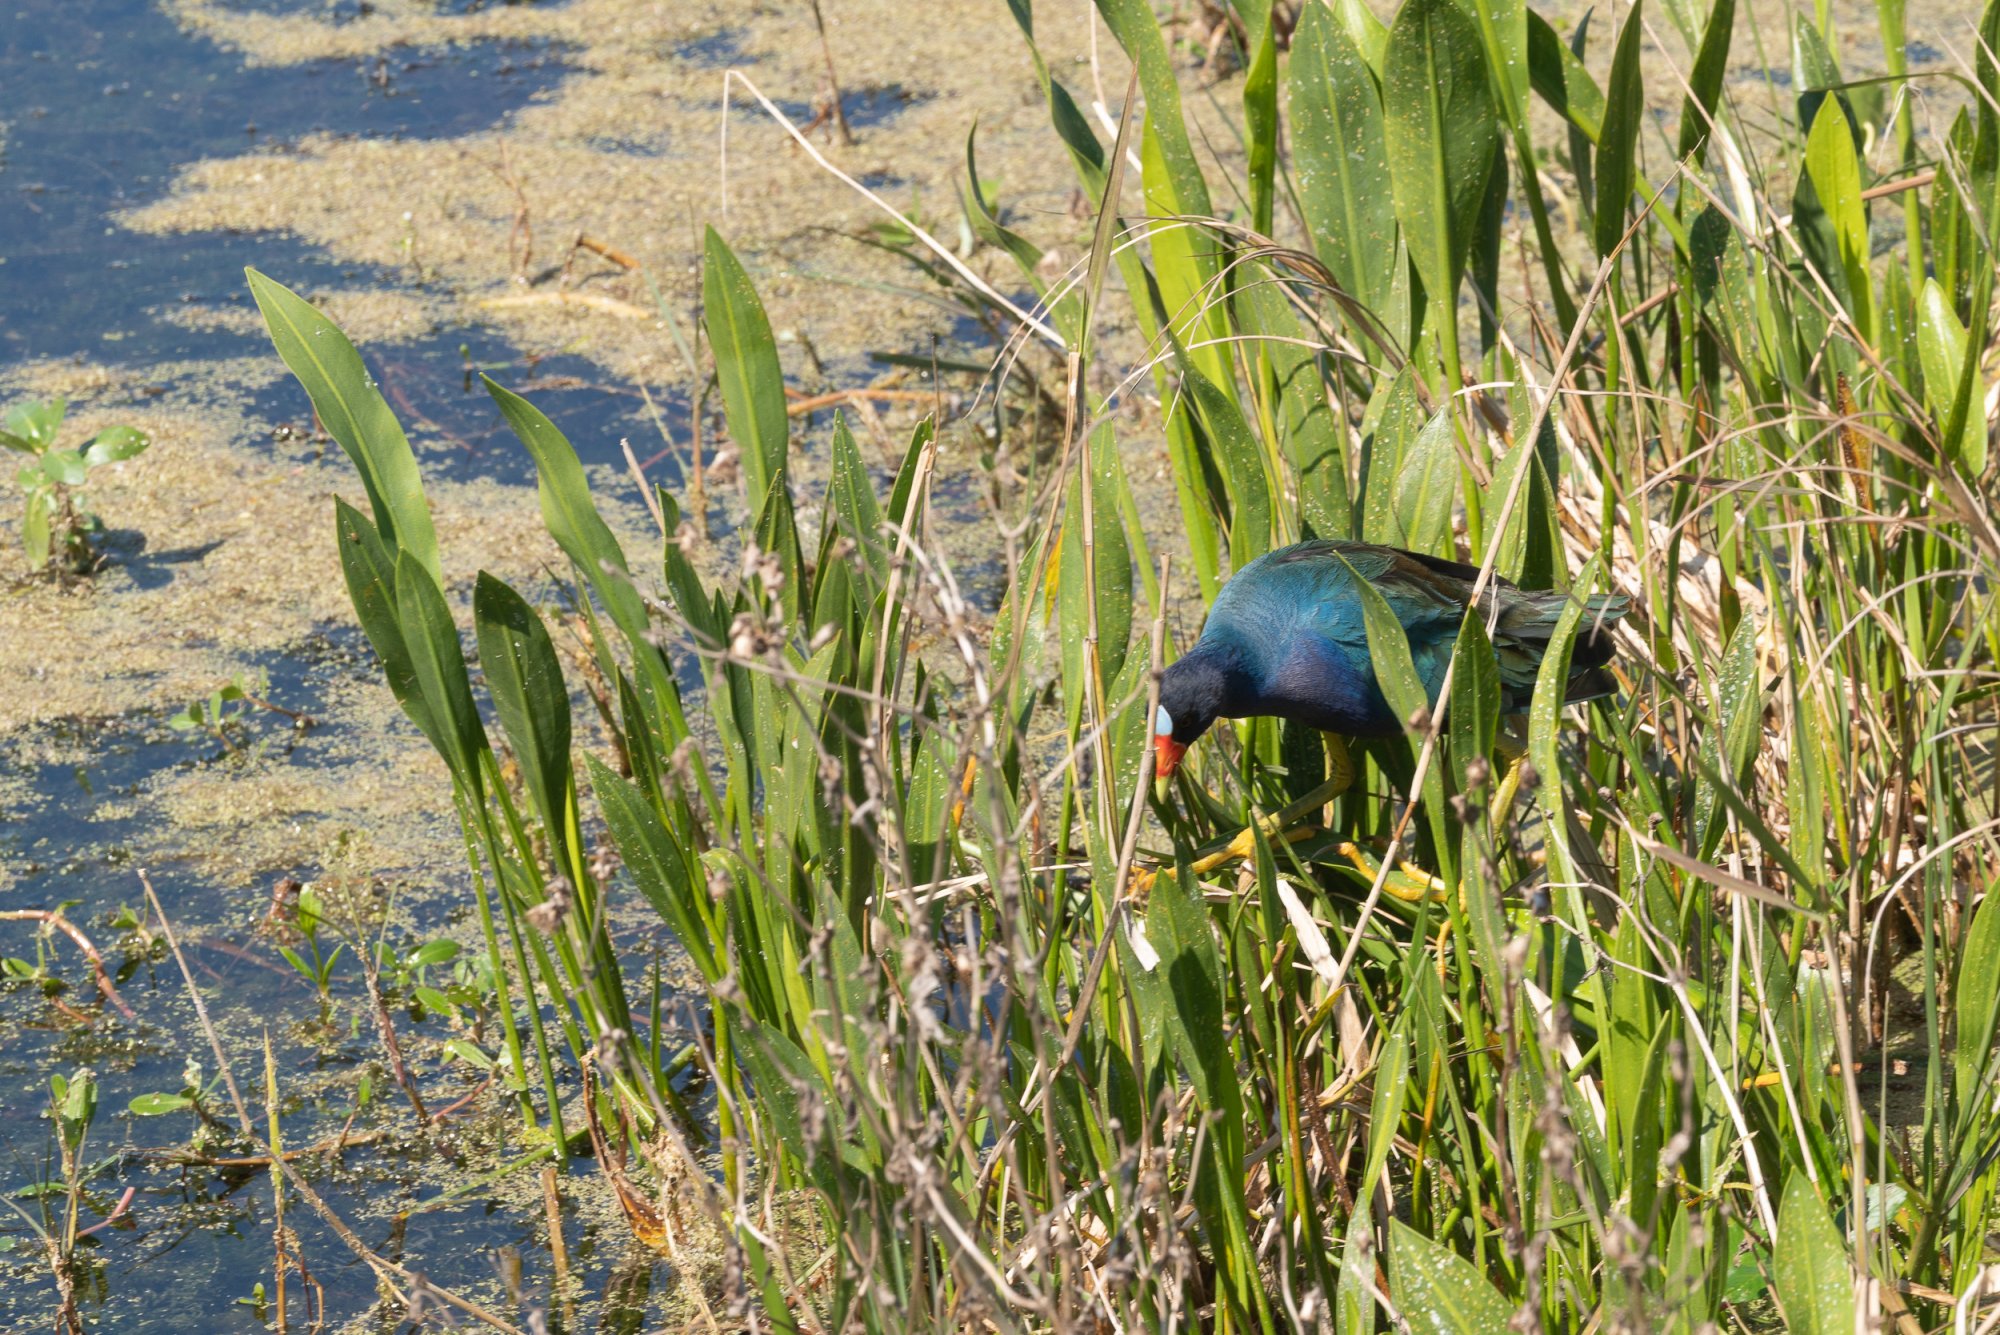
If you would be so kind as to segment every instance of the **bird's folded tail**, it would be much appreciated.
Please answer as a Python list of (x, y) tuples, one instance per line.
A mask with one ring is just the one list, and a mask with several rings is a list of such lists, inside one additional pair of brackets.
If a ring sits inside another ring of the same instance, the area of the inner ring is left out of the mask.
[(1578, 626), (1564, 698), (1565, 703), (1575, 703), (1614, 694), (1617, 688), (1616, 679), (1607, 667), (1615, 655), (1614, 627), (1628, 609), (1629, 601), (1624, 594), (1601, 594), (1585, 600), (1585, 618)]
[[(1509, 589), (1500, 591), (1501, 611), (1492, 636), (1504, 683), (1520, 698), (1532, 689), (1561, 616), (1573, 605), (1569, 595), (1558, 591), (1524, 591)], [(1629, 601), (1624, 594), (1597, 594), (1584, 601), (1584, 615), (1574, 639), (1565, 702), (1576, 702), (1614, 693), (1617, 683), (1607, 668), (1616, 653), (1612, 629), (1628, 610)]]

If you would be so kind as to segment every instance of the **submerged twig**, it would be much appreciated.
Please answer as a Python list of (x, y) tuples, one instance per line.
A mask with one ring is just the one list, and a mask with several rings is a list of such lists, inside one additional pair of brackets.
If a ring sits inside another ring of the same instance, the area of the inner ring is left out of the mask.
[[(526, 1335), (519, 1328), (487, 1311), (479, 1305), (433, 1285), (404, 1267), (374, 1252), (304, 1179), (295, 1173), (276, 1147), (266, 1147), (272, 1150), (268, 1162), (358, 1258), (368, 1265), (389, 1297), (409, 1309), (424, 1295), (434, 1297), (489, 1327), (510, 1335)], [(148, 900), (157, 916), (180, 969), (199, 1022), (207, 1038), (248, 1139), (257, 1140), (247, 1105), (234, 1079), (233, 1070), (163, 908), (144, 868), (137, 871)], [(407, 1291), (395, 1284), (398, 1279), (408, 1286)]]
[(97, 985), (106, 998), (114, 1004), (126, 1019), (135, 1019), (135, 1013), (118, 992), (111, 980), (100, 955), (94, 945), (60, 910), (27, 909), (23, 910), (0, 910), (0, 921), (37, 921), (61, 931), (75, 943), (93, 967)]

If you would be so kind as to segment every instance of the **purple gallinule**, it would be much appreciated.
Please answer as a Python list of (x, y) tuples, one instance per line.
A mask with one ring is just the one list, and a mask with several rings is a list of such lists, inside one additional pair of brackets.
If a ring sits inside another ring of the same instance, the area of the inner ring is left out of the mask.
[[(1287, 826), (1347, 788), (1354, 774), (1342, 738), (1395, 736), (1405, 728), (1379, 690), (1370, 655), (1357, 581), (1365, 581), (1381, 595), (1406, 632), (1414, 664), (1435, 708), (1478, 573), (1477, 567), (1381, 545), (1345, 540), (1314, 540), (1271, 551), (1237, 572), (1218, 595), (1195, 647), (1163, 671), (1153, 737), (1158, 778), (1171, 779), (1188, 748), (1221, 717), (1271, 716), (1304, 723), (1328, 734), (1329, 779), (1314, 792), (1258, 823), (1267, 837), (1294, 838), (1314, 831), (1285, 832)], [(1560, 591), (1528, 591), (1495, 576), (1480, 599), (1488, 618), (1505, 714), (1527, 709), (1551, 636), (1571, 599)], [(1626, 611), (1623, 595), (1594, 595), (1583, 603), (1588, 616), (1573, 644), (1565, 703), (1609, 695), (1616, 684), (1606, 667), (1614, 653), (1611, 627)], [(1226, 846), (1192, 864), (1198, 874), (1252, 853), (1256, 830), (1246, 829)], [(1414, 885), (1385, 884), (1391, 892), (1409, 900), (1445, 890), (1436, 879), (1406, 864), (1401, 870)], [(1518, 781), (1520, 750), (1503, 744), (1513, 762), (1494, 801), (1504, 811)], [(1375, 870), (1351, 843), (1339, 850), (1372, 876)]]
[[(1473, 566), (1376, 544), (1317, 539), (1277, 549), (1253, 561), (1228, 581), (1215, 601), (1196, 646), (1163, 671), (1154, 730), (1157, 776), (1171, 778), (1187, 749), (1221, 717), (1273, 716), (1350, 738), (1399, 735), (1404, 727), (1380, 692), (1370, 656), (1357, 580), (1365, 581), (1381, 595), (1406, 632), (1415, 666), (1435, 707), (1478, 571)], [(1561, 591), (1527, 591), (1495, 576), (1480, 601), (1489, 616), (1505, 714), (1527, 709), (1550, 638), (1571, 598)], [(1627, 610), (1623, 595), (1594, 595), (1584, 602), (1587, 617), (1574, 643), (1565, 701), (1576, 702), (1611, 693), (1616, 684), (1605, 666), (1614, 654), (1610, 628)]]

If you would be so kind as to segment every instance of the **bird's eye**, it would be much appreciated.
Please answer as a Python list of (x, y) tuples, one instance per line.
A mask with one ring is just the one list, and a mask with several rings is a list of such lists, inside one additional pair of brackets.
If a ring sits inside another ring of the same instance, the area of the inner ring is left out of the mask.
[(1163, 706), (1157, 709), (1155, 723), (1155, 735), (1166, 736), (1172, 733), (1174, 725), (1171, 716)]

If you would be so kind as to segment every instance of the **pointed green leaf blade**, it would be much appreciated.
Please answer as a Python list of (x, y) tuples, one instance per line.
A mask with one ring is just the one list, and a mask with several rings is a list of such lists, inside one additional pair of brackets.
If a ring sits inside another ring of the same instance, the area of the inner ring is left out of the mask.
[(729, 429), (740, 450), (747, 496), (751, 498), (753, 512), (768, 494), (772, 479), (784, 472), (790, 439), (782, 375), (768, 318), (747, 272), (713, 228), (708, 228), (704, 240), (703, 289), (704, 321), (714, 355)]
[(416, 460), (401, 426), (363, 364), (360, 354), (339, 328), (301, 297), (253, 269), (245, 270), (250, 288), (281, 359), (304, 387), (323, 426), (337, 440), (361, 474), (382, 540), (394, 550), (410, 552), (437, 582), (441, 577), (437, 540)]
[(1628, 13), (1615, 52), (1607, 86), (1605, 117), (1595, 157), (1596, 188), (1594, 243), (1600, 257), (1609, 256), (1624, 235), (1628, 206), (1635, 187), (1637, 139), (1644, 112), (1644, 78), (1640, 63), (1643, 28), (1643, 0)]
[(1499, 133), (1492, 104), (1486, 60), (1478, 30), (1452, 0), (1406, 0), (1391, 27), (1382, 77), (1386, 143), (1394, 207), (1419, 276), (1439, 309), (1452, 310), (1481, 204)]
[(475, 632), (481, 668), (504, 733), (518, 760), (529, 796), (552, 840), (567, 841), (572, 773), (570, 756), (571, 724), (569, 701), (562, 670), (541, 617), (513, 588), (483, 570), (477, 578), (474, 600)]
[(1374, 309), (1386, 295), (1395, 245), (1395, 222), (1380, 94), (1360, 51), (1330, 10), (1318, 3), (1304, 6), (1294, 38), (1288, 80), (1292, 138), (1300, 200), (1317, 254), (1343, 288)]
[(1780, 1206), (1773, 1260), (1773, 1277), (1777, 1295), (1794, 1335), (1848, 1335), (1855, 1327), (1855, 1287), (1846, 1249), (1816, 1188), (1801, 1168), (1792, 1170)]
[(1398, 1306), (1413, 1331), (1433, 1335), (1488, 1335), (1507, 1330), (1513, 1311), (1498, 1290), (1470, 1263), (1397, 1219), (1389, 1223), (1389, 1266)]

